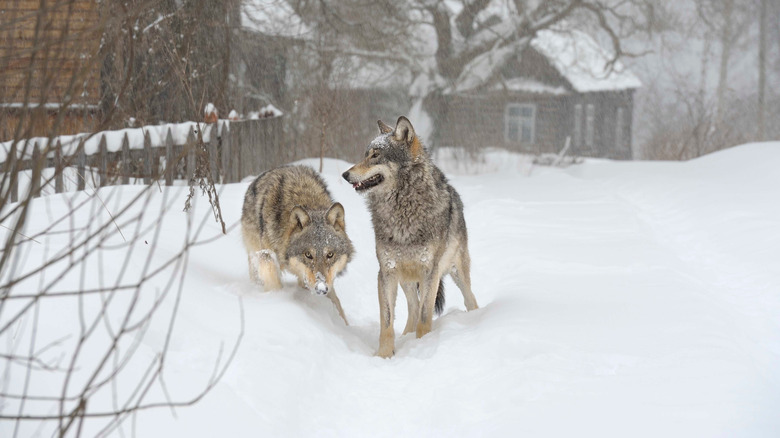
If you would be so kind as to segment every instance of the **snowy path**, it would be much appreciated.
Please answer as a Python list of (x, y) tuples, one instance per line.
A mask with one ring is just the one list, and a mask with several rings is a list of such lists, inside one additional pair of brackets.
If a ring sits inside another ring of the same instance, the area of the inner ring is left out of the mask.
[[(369, 217), (361, 198), (338, 176), (348, 164), (329, 160), (325, 174), (333, 196), (345, 205), (348, 230), (358, 254), (336, 286), (351, 326), (345, 327), (327, 301), (290, 286), (280, 293), (261, 294), (249, 283), (238, 230), (215, 242), (193, 249), (170, 357), (168, 383), (172, 393), (184, 394), (208, 379), (219, 342), (231, 343), (238, 333), (238, 297), (242, 297), (247, 330), (238, 353), (223, 381), (197, 406), (177, 410), (177, 419), (166, 409), (145, 412), (137, 418), (137, 436), (442, 436), (773, 437), (780, 433), (780, 287), (780, 143), (745, 146), (688, 163), (638, 163), (590, 162), (564, 170), (535, 168), (531, 177), (510, 171), (450, 178), (466, 204), (475, 293), (482, 309), (465, 314), (461, 294), (450, 280), (447, 284), (447, 307), (430, 335), (418, 340), (412, 335), (397, 338), (396, 355), (391, 361), (373, 357), (378, 341), (377, 268)], [(246, 183), (224, 187), (221, 201), (231, 223), (237, 220)], [(165, 326), (151, 328), (140, 351), (150, 355), (161, 346)], [(170, 252), (178, 248), (177, 219), (172, 217), (166, 229)], [(397, 299), (396, 334), (402, 331), (407, 313), (404, 298)]]

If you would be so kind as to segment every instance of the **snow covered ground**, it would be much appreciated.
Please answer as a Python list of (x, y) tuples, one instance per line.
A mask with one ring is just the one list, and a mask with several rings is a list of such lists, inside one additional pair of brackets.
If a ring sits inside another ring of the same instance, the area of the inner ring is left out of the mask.
[[(430, 335), (418, 340), (412, 335), (397, 338), (395, 357), (387, 361), (373, 356), (378, 344), (377, 265), (369, 214), (360, 196), (339, 176), (349, 163), (327, 160), (324, 175), (334, 197), (345, 205), (347, 228), (358, 254), (335, 286), (351, 326), (345, 326), (327, 300), (297, 289), (291, 277), (282, 292), (262, 293), (249, 281), (239, 230), (234, 226), (228, 235), (191, 249), (164, 375), (170, 398), (181, 399), (198, 392), (211, 378), (217, 358), (224, 359), (241, 332), (241, 305), (246, 323), (240, 345), (227, 373), (206, 397), (192, 407), (147, 410), (128, 420), (116, 435), (147, 437), (365, 436), (702, 437), (780, 437), (780, 142), (745, 145), (685, 163), (591, 161), (564, 169), (535, 167), (496, 152), (487, 156), (489, 173), (450, 172), (450, 179), (463, 198), (470, 237), (473, 287), (481, 309), (466, 314), (459, 290), (448, 280), (446, 308)], [(161, 256), (177, 253), (186, 232), (187, 214), (181, 212), (185, 189), (163, 187), (148, 206), (176, 203), (165, 214), (158, 251)], [(76, 329), (77, 299), (50, 300), (40, 306), (38, 345)], [(163, 348), (168, 321), (158, 318), (139, 339), (136, 359), (147, 361)], [(66, 208), (70, 193), (38, 199), (27, 233), (48, 226), (51, 215)], [(223, 186), (220, 199), (229, 226), (238, 222), (246, 183)], [(0, 353), (27, 351), (30, 318), (0, 338)], [(40, 244), (26, 244), (24, 263), (30, 266), (58, 249), (68, 235), (54, 235)], [(137, 367), (87, 409), (110, 410), (113, 389), (123, 398), (143, 368)], [(110, 211), (141, 190), (138, 186), (101, 189)], [(127, 252), (107, 251), (91, 276), (101, 269), (107, 282), (120, 270), (111, 259), (122, 260)], [(6, 390), (21, 393), (25, 380), (21, 368), (1, 370)], [(23, 422), (18, 436), (50, 436), (53, 423)], [(143, 246), (132, 256), (126, 280), (140, 274), (145, 256)], [(110, 220), (104, 210), (99, 209), (62, 228)], [(399, 294), (395, 327), (399, 335), (407, 318), (403, 294)], [(53, 380), (30, 381), (30, 393), (46, 393)], [(2, 400), (2, 415), (18, 412), (18, 400)], [(199, 219), (211, 213), (202, 198), (190, 217)], [(219, 226), (207, 218), (203, 238), (219, 235)], [(0, 422), (0, 437), (12, 436), (14, 422)], [(54, 361), (69, 346), (67, 342), (45, 353)], [(173, 294), (160, 309), (162, 316), (176, 305)], [(151, 297), (167, 285), (153, 282), (147, 288)], [(36, 276), (25, 283), (33, 293), (41, 280)], [(160, 390), (153, 390), (147, 400), (166, 400)], [(65, 283), (78, 284), (78, 274)], [(119, 302), (115, 317), (124, 315)]]

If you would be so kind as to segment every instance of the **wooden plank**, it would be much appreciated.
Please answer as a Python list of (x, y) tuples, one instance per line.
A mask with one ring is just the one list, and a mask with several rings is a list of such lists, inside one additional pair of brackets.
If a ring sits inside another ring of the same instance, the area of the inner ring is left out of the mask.
[(194, 180), (195, 176), (197, 145), (197, 141), (196, 136), (194, 132), (193, 127), (190, 127), (188, 134), (186, 143), (184, 149), (186, 156), (186, 179), (189, 184)]
[(148, 185), (151, 184), (153, 174), (152, 165), (154, 156), (151, 145), (151, 139), (148, 131), (146, 131), (144, 135), (144, 145), (143, 149), (144, 165), (144, 184)]
[(41, 158), (40, 150), (37, 142), (35, 142), (33, 148), (32, 154), (32, 158), (29, 166), (31, 170), (31, 181), (30, 192), (33, 197), (39, 197), (40, 195), (41, 172), (43, 165)]
[(270, 142), (270, 130), (272, 127), (272, 119), (262, 119), (258, 121), (257, 128), (257, 139), (255, 143), (255, 147), (257, 150), (257, 159), (255, 165), (254, 172), (259, 173), (270, 168), (275, 167), (279, 157), (276, 156), (276, 152)]
[(107, 171), (108, 158), (107, 143), (105, 134), (103, 134), (99, 143), (99, 175), (100, 179), (99, 186), (102, 187), (107, 186), (109, 182), (108, 179), (108, 169)]
[(207, 146), (211, 176), (213, 183), (215, 184), (219, 183), (218, 151), (218, 123), (214, 123), (211, 127), (209, 142)]
[(260, 168), (261, 154), (260, 133), (261, 135), (260, 126), (260, 120), (253, 120), (246, 122), (248, 124), (247, 141), (248, 146), (247, 151), (250, 158), (245, 164), (242, 172), (244, 176), (255, 174)]
[(125, 133), (122, 143), (121, 156), (121, 162), (122, 184), (127, 186), (130, 182), (130, 177), (131, 169), (130, 165), (131, 161), (131, 157), (129, 145), (129, 138), (127, 133)]
[(77, 166), (77, 190), (80, 191), (85, 190), (86, 176), (85, 174), (86, 170), (86, 154), (84, 148), (84, 140), (82, 140), (79, 145), (78, 149)]
[(55, 193), (64, 193), (64, 185), (63, 176), (64, 168), (62, 158), (62, 147), (61, 142), (59, 138), (55, 147), (54, 163), (55, 175)]
[(172, 186), (176, 165), (175, 166), (174, 148), (171, 128), (168, 128), (165, 143), (165, 155), (166, 159), (165, 170), (165, 182), (166, 186)]
[(244, 137), (243, 130), (244, 132), (244, 127), (243, 122), (237, 122), (235, 125), (235, 130), (231, 130), (233, 135), (231, 140), (232, 146), (230, 162), (232, 167), (233, 177), (233, 182), (239, 182), (242, 178), (240, 165), (240, 161), (242, 156), (242, 152)]
[(289, 161), (286, 156), (280, 145), (279, 140), (277, 137), (277, 129), (279, 118), (277, 117), (271, 119), (266, 122), (267, 127), (265, 140), (267, 145), (266, 147), (270, 154), (273, 158), (272, 163), (273, 167)]
[(235, 124), (231, 122), (230, 124), (223, 122), (223, 126), (221, 134), (221, 163), (222, 182), (225, 184), (233, 182), (233, 175), (231, 163), (232, 134)]

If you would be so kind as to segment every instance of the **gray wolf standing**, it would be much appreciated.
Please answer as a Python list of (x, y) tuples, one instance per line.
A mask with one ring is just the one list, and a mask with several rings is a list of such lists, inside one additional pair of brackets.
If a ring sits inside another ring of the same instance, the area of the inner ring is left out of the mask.
[(430, 332), (434, 310), (439, 315), (443, 307), (444, 297), (442, 275), (450, 274), (463, 295), (466, 308), (471, 311), (479, 307), (471, 290), (470, 261), (467, 245), (467, 232), (461, 199), (440, 170), (434, 165), (408, 119), (402, 116), (398, 119), (395, 129), (378, 120), (380, 134), (367, 147), (363, 161), (353, 166), (342, 175), (357, 191), (365, 194), (375, 233), (377, 258), (379, 262), (378, 287), (380, 310), (380, 335), (378, 356), (389, 357), (394, 354), (394, 310), (399, 282), (406, 296), (409, 314), (403, 334), (416, 330), (418, 338)]
[(333, 286), (334, 279), (344, 270), (354, 251), (350, 240), (345, 231), (345, 217), (343, 205), (333, 201), (322, 178), (311, 168), (303, 166), (288, 166), (274, 169), (262, 174), (251, 183), (245, 195), (241, 220), (243, 240), (248, 254), (250, 278), (263, 283), (265, 290), (281, 289), (281, 270), (286, 270), (296, 275), (300, 285), (320, 295), (327, 295), (336, 307), (341, 317), (347, 321)]

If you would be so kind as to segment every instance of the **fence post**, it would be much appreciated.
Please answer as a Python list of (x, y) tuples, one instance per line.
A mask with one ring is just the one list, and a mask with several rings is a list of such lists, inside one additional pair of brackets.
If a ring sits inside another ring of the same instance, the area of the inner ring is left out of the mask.
[(86, 176), (86, 162), (85, 141), (83, 138), (80, 142), (78, 149), (77, 166), (77, 190), (80, 191), (85, 190)]
[(166, 158), (165, 175), (165, 180), (166, 186), (173, 186), (173, 179), (175, 171), (174, 154), (173, 141), (171, 128), (169, 126), (167, 133), (165, 143), (165, 154)]
[(218, 123), (214, 123), (211, 127), (209, 142), (207, 146), (209, 161), (209, 165), (211, 173), (211, 177), (214, 184), (219, 183), (218, 151), (218, 136), (219, 128)]
[(196, 159), (196, 137), (194, 132), (194, 128), (191, 126), (188, 133), (186, 142), (185, 146), (186, 162), (186, 175), (187, 183), (190, 184), (190, 182), (194, 180), (195, 175)]
[(260, 119), (256, 120), (251, 120), (248, 122), (247, 142), (248, 148), (248, 154), (250, 158), (246, 164), (242, 173), (245, 176), (253, 174), (259, 170), (259, 164), (262, 160), (261, 151), (258, 144), (259, 138)]
[(32, 153), (32, 158), (30, 162), (31, 174), (31, 181), (30, 192), (32, 195), (32, 197), (40, 197), (40, 184), (42, 167), (40, 150), (37, 142), (35, 142)]
[(280, 164), (289, 162), (293, 160), (294, 155), (291, 151), (284, 148), (284, 140), (283, 135), (284, 133), (282, 116), (277, 116), (270, 121), (271, 125), (271, 136), (270, 140), (273, 146), (275, 152), (279, 159)]
[(107, 168), (108, 158), (107, 143), (105, 134), (103, 134), (99, 143), (99, 173), (100, 179), (99, 186), (103, 187), (108, 185), (108, 175)]
[(153, 161), (150, 135), (148, 131), (145, 131), (144, 136), (144, 147), (143, 145), (144, 153), (144, 184), (148, 185), (151, 184), (152, 178), (152, 163)]
[(246, 122), (237, 122), (235, 128), (236, 129), (231, 129), (231, 154), (230, 161), (232, 169), (233, 178), (233, 182), (239, 182), (241, 179), (240, 160), (242, 155), (241, 151), (242, 147), (244, 124)]
[(122, 144), (121, 160), (122, 184), (126, 185), (130, 183), (130, 157), (129, 138), (127, 132), (125, 132)]
[(221, 137), (221, 144), (222, 148), (221, 152), (221, 156), (222, 182), (226, 184), (233, 182), (233, 176), (231, 162), (232, 154), (231, 156), (232, 143), (231, 139), (234, 126), (233, 122), (223, 122)]
[(54, 161), (55, 175), (55, 193), (62, 193), (64, 190), (63, 178), (63, 174), (64, 170), (62, 160), (62, 148), (61, 141), (58, 139), (55, 149)]

